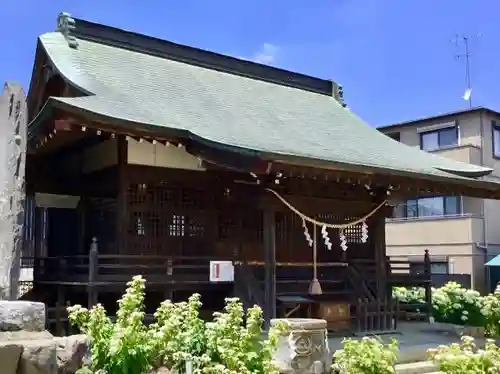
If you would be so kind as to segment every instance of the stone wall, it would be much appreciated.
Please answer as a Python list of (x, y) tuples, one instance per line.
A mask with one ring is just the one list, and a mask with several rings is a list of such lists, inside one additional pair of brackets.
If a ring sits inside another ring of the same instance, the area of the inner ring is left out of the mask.
[(45, 330), (45, 305), (41, 303), (22, 301), (0, 301), (0, 374), (74, 374), (77, 369), (81, 367), (82, 363), (88, 360), (90, 343), (87, 337), (83, 335), (75, 335), (61, 338), (54, 336)]

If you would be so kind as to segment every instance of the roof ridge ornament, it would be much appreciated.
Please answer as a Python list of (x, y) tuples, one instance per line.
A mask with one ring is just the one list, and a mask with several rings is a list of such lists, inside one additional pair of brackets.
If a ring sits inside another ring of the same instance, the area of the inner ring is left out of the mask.
[(76, 28), (76, 23), (69, 13), (65, 12), (61, 12), (57, 19), (57, 25), (56, 30), (62, 33), (68, 43), (69, 47), (76, 49), (78, 48), (78, 42), (77, 38), (70, 33)]

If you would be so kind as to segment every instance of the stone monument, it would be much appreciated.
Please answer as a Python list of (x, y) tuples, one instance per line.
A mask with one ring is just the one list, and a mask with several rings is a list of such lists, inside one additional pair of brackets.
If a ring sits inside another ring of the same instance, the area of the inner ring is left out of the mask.
[(18, 298), (21, 261), (22, 232), (24, 204), (24, 182), (26, 151), (27, 113), (25, 92), (19, 84), (12, 82), (6, 82), (0, 97), (0, 259), (0, 299), (7, 299), (14, 300)]
[(272, 327), (281, 321), (285, 321), (288, 326), (288, 330), (282, 334), (277, 350), (273, 359), (274, 363), (279, 367), (281, 373), (288, 374), (320, 374), (328, 372), (331, 362), (330, 352), (328, 346), (328, 337), (326, 327), (327, 321), (319, 319), (274, 319), (270, 322)]

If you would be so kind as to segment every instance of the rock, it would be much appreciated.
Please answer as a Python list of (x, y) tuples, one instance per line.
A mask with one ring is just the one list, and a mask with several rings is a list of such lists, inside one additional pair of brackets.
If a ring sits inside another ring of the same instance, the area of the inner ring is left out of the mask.
[(281, 321), (287, 322), (288, 330), (282, 336), (279, 341), (277, 350), (273, 357), (273, 361), (279, 368), (281, 373), (321, 374), (327, 371), (330, 366), (331, 359), (328, 346), (327, 340), (326, 321), (319, 319), (277, 319), (271, 320), (271, 325), (275, 325)]
[(22, 344), (24, 348), (19, 362), (17, 374), (53, 374), (57, 373), (56, 340), (57, 339), (51, 339), (49, 340), (19, 341), (18, 343)]
[(16, 374), (19, 361), (21, 355), (23, 350), (23, 345), (11, 342), (0, 342), (0, 363), (1, 367), (0, 372), (3, 374)]
[(32, 331), (41, 331), (45, 330), (45, 306), (43, 303), (24, 301), (0, 301), (0, 331), (17, 331), (21, 330)]
[(55, 338), (56, 344), (57, 372), (59, 374), (73, 374), (84, 365), (90, 363), (90, 339), (84, 335), (74, 335), (66, 337)]
[(0, 332), (0, 342), (7, 341), (24, 341), (43, 340), (47, 340), (53, 338), (53, 336), (50, 332), (46, 331), (8, 331)]

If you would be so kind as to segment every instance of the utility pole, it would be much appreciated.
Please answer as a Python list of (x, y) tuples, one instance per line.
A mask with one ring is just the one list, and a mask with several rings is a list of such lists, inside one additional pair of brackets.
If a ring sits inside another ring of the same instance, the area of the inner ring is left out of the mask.
[(480, 33), (473, 35), (464, 35), (456, 34), (455, 38), (449, 41), (453, 44), (459, 48), (463, 48), (462, 52), (455, 55), (455, 58), (458, 60), (465, 59), (465, 77), (466, 89), (462, 99), (466, 100), (469, 104), (469, 108), (472, 108), (472, 90), (471, 83), (470, 60), (471, 53), (470, 48), (470, 43), (477, 38), (483, 35)]

